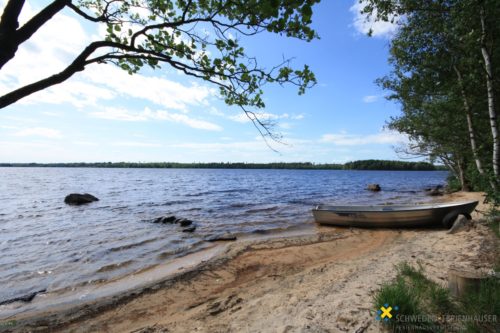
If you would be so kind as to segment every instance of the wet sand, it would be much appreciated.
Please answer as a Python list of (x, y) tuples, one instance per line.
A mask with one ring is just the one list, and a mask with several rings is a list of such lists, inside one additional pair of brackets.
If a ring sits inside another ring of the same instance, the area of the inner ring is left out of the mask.
[[(302, 231), (276, 237), (252, 238), (231, 243), (218, 243), (203, 254), (196, 254), (188, 261), (171, 266), (170, 271), (144, 272), (134, 277), (135, 281), (143, 282), (126, 292), (106, 295), (56, 307), (43, 306), (45, 300), (39, 295), (33, 301), (33, 306), (39, 305), (37, 309), (0, 318), (0, 331), (101, 332), (344, 332), (378, 332), (380, 328), (374, 318), (372, 296), (381, 285), (395, 276), (394, 265), (402, 261), (421, 265), (428, 277), (445, 285), (449, 267), (483, 270), (489, 270), (497, 245), (486, 225), (474, 222), (468, 229), (451, 235), (445, 229), (419, 229), (389, 230), (319, 227), (311, 231)], [(457, 193), (439, 200), (483, 200), (479, 193)], [(481, 203), (477, 210), (485, 210), (486, 206)], [(472, 218), (478, 219), (479, 215), (475, 213)]]

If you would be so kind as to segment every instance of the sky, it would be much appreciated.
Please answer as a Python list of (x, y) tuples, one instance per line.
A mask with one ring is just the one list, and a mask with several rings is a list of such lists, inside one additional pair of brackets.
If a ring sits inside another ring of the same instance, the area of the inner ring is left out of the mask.
[[(144, 162), (160, 161), (181, 162), (292, 162), (339, 163), (362, 159), (400, 159), (393, 148), (407, 142), (403, 135), (385, 129), (386, 121), (400, 113), (398, 105), (383, 98), (387, 93), (374, 83), (376, 79), (389, 73), (388, 56), (390, 40), (397, 28), (389, 23), (369, 22), (360, 14), (358, 0), (324, 1), (314, 8), (313, 26), (321, 38), (310, 43), (266, 33), (243, 40), (246, 52), (268, 68), (281, 62), (283, 58), (293, 58), (292, 66), (300, 68), (307, 63), (316, 74), (317, 84), (300, 97), (295, 87), (266, 85), (264, 89), (265, 110), (260, 110), (263, 118), (275, 121), (284, 143), (271, 143), (273, 150), (268, 147), (252, 124), (238, 108), (225, 105), (213, 85), (184, 75), (167, 67), (154, 71), (146, 69), (132, 76), (112, 65), (91, 65), (65, 82), (30, 96), (0, 111), (0, 162), (74, 162), (121, 161)], [(19, 48), (15, 58), (0, 70), (0, 95), (60, 71), (90, 42), (102, 36), (103, 30), (83, 21), (70, 11), (62, 11)], [(50, 1), (28, 1), (21, 18), (21, 23)], [(371, 27), (374, 33), (372, 38), (366, 35)], [(1, 9), (6, 1), (0, 0)]]

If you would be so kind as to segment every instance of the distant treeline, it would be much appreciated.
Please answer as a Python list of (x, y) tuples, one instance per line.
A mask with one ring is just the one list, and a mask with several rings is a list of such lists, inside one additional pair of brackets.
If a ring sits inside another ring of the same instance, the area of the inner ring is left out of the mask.
[(426, 162), (408, 162), (384, 160), (361, 160), (351, 162), (344, 164), (318, 164), (307, 162), (295, 162), (287, 163), (283, 162), (273, 163), (225, 163), (221, 162), (205, 163), (187, 163), (165, 162), (115, 162), (75, 163), (0, 163), (0, 167), (56, 167), (79, 168), (184, 168), (225, 169), (292, 169), (315, 170), (419, 170), (423, 171), (444, 170), (443, 167), (434, 165)]
[(424, 171), (443, 170), (447, 169), (443, 166), (436, 166), (430, 163), (424, 162), (410, 162), (402, 161), (380, 160), (359, 160), (357, 161), (349, 162), (343, 165), (343, 169), (350, 170), (407, 170)]

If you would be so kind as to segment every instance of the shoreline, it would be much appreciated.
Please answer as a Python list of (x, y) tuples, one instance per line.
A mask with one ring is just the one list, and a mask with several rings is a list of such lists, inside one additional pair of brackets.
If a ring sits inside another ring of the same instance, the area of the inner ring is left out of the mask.
[[(129, 286), (128, 290), (87, 301), (67, 309), (68, 303), (62, 304), (59, 309), (46, 307), (34, 312), (25, 312), (5, 318), (3, 310), (0, 319), (0, 331), (12, 332), (27, 329), (80, 332), (96, 331), (119, 332), (139, 330), (150, 326), (150, 332), (159, 332), (163, 329), (209, 332), (216, 331), (245, 331), (245, 324), (254, 321), (249, 332), (261, 330), (295, 332), (315, 325), (335, 332), (343, 327), (350, 329), (367, 324), (367, 332), (376, 324), (370, 320), (370, 296), (379, 284), (391, 278), (395, 261), (402, 259), (415, 263), (419, 260), (429, 261), (424, 268), (430, 269), (431, 277), (440, 281), (447, 273), (436, 269), (445, 260), (455, 259), (455, 264), (479, 263), (485, 268), (489, 261), (482, 257), (482, 246), (488, 246), (485, 227), (477, 224), (472, 230), (450, 235), (443, 229), (365, 229), (337, 228), (318, 226), (308, 233), (303, 230), (282, 234), (254, 237), (232, 243), (216, 244), (208, 249), (189, 255), (190, 257), (153, 272), (149, 270), (119, 283)], [(440, 198), (436, 201), (462, 200), (479, 194), (459, 193)], [(274, 310), (282, 314), (277, 326), (269, 315)], [(318, 306), (331, 309), (324, 313), (326, 317), (317, 318), (322, 311), (313, 311)], [(322, 295), (323, 285), (332, 291)], [(437, 246), (442, 253), (432, 253)], [(14, 320), (15, 326), (4, 325)], [(348, 278), (356, 273), (353, 282)], [(304, 315), (301, 310), (312, 310)], [(332, 297), (331, 304), (325, 300)], [(129, 287), (135, 281), (134, 288)], [(38, 302), (36, 297), (33, 306)]]

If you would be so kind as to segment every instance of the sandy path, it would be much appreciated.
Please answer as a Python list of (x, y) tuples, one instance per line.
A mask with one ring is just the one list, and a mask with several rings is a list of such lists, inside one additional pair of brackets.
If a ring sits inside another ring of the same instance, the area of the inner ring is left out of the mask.
[[(391, 279), (395, 274), (394, 265), (402, 261), (407, 261), (413, 264), (419, 263), (432, 280), (445, 284), (447, 271), (452, 266), (473, 269), (487, 269), (497, 245), (486, 226), (476, 223), (470, 229), (454, 234), (448, 234), (443, 229), (409, 230), (374, 230), (362, 229), (318, 228), (317, 235), (232, 243), (220, 258), (158, 290), (149, 292), (96, 313), (91, 310), (85, 317), (85, 310), (78, 313), (84, 317), (70, 324), (49, 322), (46, 327), (38, 327), (43, 331), (51, 327), (50, 332), (334, 332), (378, 332), (380, 328), (374, 318), (372, 307), (372, 297), (381, 284)], [(478, 194), (456, 194), (450, 199), (463, 199), (476, 198)]]

